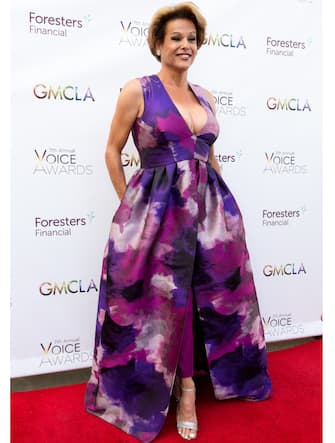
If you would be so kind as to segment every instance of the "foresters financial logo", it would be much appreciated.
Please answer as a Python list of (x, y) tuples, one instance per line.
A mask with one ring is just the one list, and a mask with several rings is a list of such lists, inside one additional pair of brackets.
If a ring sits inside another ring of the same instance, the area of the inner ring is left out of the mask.
[(281, 111), (302, 112), (311, 112), (312, 110), (310, 105), (308, 99), (302, 98), (285, 98), (269, 97), (266, 102), (266, 106), (268, 110), (275, 111)]
[(215, 154), (215, 156), (219, 164), (221, 169), (225, 167), (228, 164), (236, 164), (240, 161), (243, 154), (243, 150), (239, 150), (232, 153)]
[(266, 54), (273, 56), (280, 56), (291, 57), (306, 52), (307, 49), (309, 49), (312, 43), (312, 39), (310, 37), (304, 41), (287, 40), (274, 38), (270, 36), (266, 36)]
[(219, 31), (217, 32), (211, 31), (206, 34), (205, 39), (203, 44), (207, 46), (220, 47), (235, 49), (247, 49), (245, 38), (241, 35), (230, 33), (223, 33)]
[(298, 163), (294, 152), (277, 151), (270, 151), (265, 153), (265, 166), (262, 172), (266, 174), (277, 175), (307, 174), (307, 165)]
[(39, 286), (39, 291), (40, 295), (48, 297), (49, 296), (67, 296), (74, 295), (93, 294), (98, 292), (98, 288), (93, 279), (88, 280), (90, 281), (79, 279), (74, 279), (67, 281), (57, 282), (43, 281)]
[(147, 22), (136, 20), (133, 21), (125, 20), (120, 21), (121, 31), (121, 35), (119, 41), (119, 45), (124, 45), (132, 47), (142, 47), (147, 45), (148, 27), (149, 26)]
[(274, 337), (292, 335), (300, 335), (304, 333), (304, 328), (302, 324), (295, 323), (293, 317), (291, 313), (274, 313), (276, 314), (267, 315), (262, 317), (262, 321), (264, 326), (264, 332), (266, 336), (270, 337)]
[(284, 209), (278, 210), (262, 209), (262, 227), (268, 227), (287, 226), (291, 223), (297, 220), (301, 220), (305, 214), (307, 210), (305, 206), (298, 209)]
[(284, 264), (266, 264), (263, 268), (263, 275), (266, 277), (282, 277), (303, 276), (307, 274), (306, 268), (303, 263), (298, 264), (296, 263), (286, 263)]
[(84, 87), (69, 85), (61, 86), (63, 85), (53, 86), (47, 85), (40, 83), (34, 86), (33, 90), (33, 94), (36, 99), (41, 100), (48, 100), (52, 101), (55, 100), (67, 102), (89, 102), (87, 103), (96, 102), (92, 92), (90, 87)]
[(74, 364), (83, 363), (87, 362), (89, 364), (92, 358), (92, 352), (90, 353), (81, 350), (81, 345), (80, 338), (76, 338), (74, 339), (56, 339), (51, 341), (40, 343), (40, 348), (42, 352), (42, 357), (40, 361), (39, 367), (57, 367), (68, 366)]
[(90, 164), (84, 164), (78, 161), (76, 150), (73, 148), (35, 148), (33, 152), (35, 163), (33, 171), (33, 175), (54, 176), (70, 176), (76, 175), (80, 176), (93, 174), (93, 166)]
[(35, 236), (41, 238), (66, 237), (72, 236), (74, 232), (86, 227), (93, 222), (94, 217), (95, 218), (93, 210), (84, 216), (80, 217), (68, 217), (68, 216), (56, 218), (48, 218), (39, 216), (34, 218), (34, 228)]
[(28, 11), (28, 19), (29, 33), (33, 35), (42, 36), (61, 37), (66, 38), (76, 31), (81, 31), (86, 28), (92, 20), (91, 14), (89, 14), (79, 18), (68, 17), (63, 15), (57, 16), (51, 15), (47, 15), (34, 11)]
[(242, 105), (235, 97), (232, 92), (220, 91), (212, 90), (213, 97), (215, 102), (216, 112), (218, 115), (222, 114), (226, 116), (239, 117), (245, 117), (247, 114), (246, 106)]

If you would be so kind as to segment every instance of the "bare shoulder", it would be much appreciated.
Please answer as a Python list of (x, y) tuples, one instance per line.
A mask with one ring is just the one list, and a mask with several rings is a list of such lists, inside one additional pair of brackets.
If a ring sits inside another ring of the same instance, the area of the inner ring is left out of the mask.
[(138, 114), (142, 111), (143, 105), (143, 97), (141, 84), (139, 79), (134, 79), (127, 81), (121, 90), (118, 101), (118, 108), (122, 113), (126, 112), (128, 113), (131, 109), (131, 114)]
[(135, 78), (135, 79), (128, 80), (125, 84), (122, 89), (122, 91), (127, 93), (128, 94), (141, 94), (142, 89), (141, 87), (141, 83), (139, 79)]
[(141, 84), (139, 79), (132, 79), (128, 81), (127, 81), (121, 90), (120, 97), (122, 96), (123, 99), (139, 102), (142, 96), (142, 91)]

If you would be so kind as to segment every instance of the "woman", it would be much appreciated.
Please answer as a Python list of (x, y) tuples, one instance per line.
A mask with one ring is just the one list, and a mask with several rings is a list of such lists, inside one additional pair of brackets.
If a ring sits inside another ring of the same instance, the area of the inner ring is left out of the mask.
[[(195, 405), (194, 366), (194, 340), (197, 348), (205, 346), (208, 368), (216, 399), (239, 397), (248, 400), (262, 400), (271, 396), (271, 382), (267, 370), (267, 358), (264, 334), (245, 238), (242, 216), (234, 198), (221, 177), (213, 146), (219, 130), (211, 94), (199, 86), (190, 84), (187, 79), (188, 70), (204, 40), (206, 22), (193, 3), (184, 3), (171, 7), (161, 8), (153, 17), (149, 30), (148, 42), (151, 52), (162, 65), (158, 74), (132, 80), (122, 89), (111, 126), (106, 153), (106, 162), (111, 179), (121, 202), (114, 216), (104, 257), (100, 291), (93, 367), (86, 394), (86, 409), (146, 443), (156, 437), (164, 423), (173, 389), (178, 398), (177, 417), (178, 432), (185, 440), (197, 437), (197, 421)], [(131, 131), (140, 156), (141, 167), (126, 184), (121, 161), (121, 152)], [(201, 335), (194, 337), (193, 313), (201, 326)]]

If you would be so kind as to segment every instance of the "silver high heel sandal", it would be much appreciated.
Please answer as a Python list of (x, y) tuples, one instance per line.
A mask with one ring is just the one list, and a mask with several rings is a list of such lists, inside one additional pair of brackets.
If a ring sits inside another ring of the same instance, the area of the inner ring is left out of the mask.
[[(197, 437), (198, 426), (196, 422), (188, 421), (183, 421), (178, 419), (179, 411), (179, 405), (178, 403), (177, 410), (177, 428), (179, 435), (183, 438), (188, 440), (193, 439)], [(176, 382), (178, 383), (175, 386), (175, 390), (174, 394), (177, 401), (178, 402), (180, 401), (181, 397), (181, 391), (188, 392), (194, 392), (196, 391), (195, 387), (191, 388), (185, 388), (181, 387), (180, 383)], [(181, 428), (187, 429), (191, 431), (185, 438), (180, 431)]]

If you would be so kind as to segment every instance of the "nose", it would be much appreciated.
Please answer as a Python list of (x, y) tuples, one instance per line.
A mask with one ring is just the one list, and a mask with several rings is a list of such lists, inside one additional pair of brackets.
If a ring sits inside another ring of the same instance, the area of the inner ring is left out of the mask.
[(185, 39), (184, 37), (181, 43), (183, 44), (181, 45), (183, 49), (191, 48), (190, 47), (190, 43), (188, 39), (188, 38), (185, 37)]

